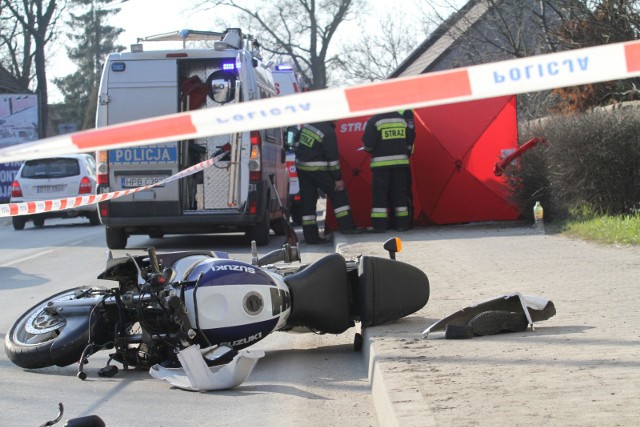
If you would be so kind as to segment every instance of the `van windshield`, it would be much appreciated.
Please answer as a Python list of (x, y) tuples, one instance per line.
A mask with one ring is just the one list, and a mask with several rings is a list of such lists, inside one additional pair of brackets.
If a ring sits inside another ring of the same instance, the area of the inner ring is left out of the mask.
[(21, 173), (21, 178), (36, 179), (40, 179), (57, 178), (75, 176), (80, 174), (80, 167), (78, 162), (76, 159), (64, 158), (50, 158), (48, 159), (39, 159), (27, 161), (24, 166)]

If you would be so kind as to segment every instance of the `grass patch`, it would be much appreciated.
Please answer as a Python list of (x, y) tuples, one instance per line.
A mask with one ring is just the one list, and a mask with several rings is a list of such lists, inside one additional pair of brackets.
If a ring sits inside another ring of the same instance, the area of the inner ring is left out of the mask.
[(609, 215), (584, 215), (585, 212), (581, 212), (582, 215), (578, 215), (568, 220), (563, 224), (562, 233), (568, 236), (609, 244), (617, 244), (640, 245), (640, 213), (636, 213), (632, 215), (613, 216)]

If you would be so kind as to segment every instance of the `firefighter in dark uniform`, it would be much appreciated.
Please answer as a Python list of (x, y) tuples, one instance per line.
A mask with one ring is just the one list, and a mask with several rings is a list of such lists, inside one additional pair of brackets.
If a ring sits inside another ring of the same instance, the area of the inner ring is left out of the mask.
[(415, 138), (414, 116), (411, 110), (385, 113), (375, 115), (367, 121), (363, 138), (364, 150), (371, 154), (370, 166), (372, 173), (372, 204), (371, 219), (374, 232), (385, 232), (388, 224), (388, 208), (390, 197), (398, 231), (406, 231), (410, 224), (410, 215), (408, 191), (410, 183), (409, 178), (410, 169), (409, 158), (412, 152)]
[(334, 123), (329, 122), (320, 122), (303, 125), (297, 135), (294, 145), (294, 150), (296, 157), (296, 166), (299, 178), (300, 186), (302, 223), (304, 239), (309, 244), (319, 244), (331, 242), (326, 237), (320, 239), (316, 215), (316, 207), (319, 189), (323, 191), (331, 202), (341, 232), (345, 234), (358, 233), (362, 231), (355, 228), (352, 219), (348, 195), (341, 176), (337, 140)]

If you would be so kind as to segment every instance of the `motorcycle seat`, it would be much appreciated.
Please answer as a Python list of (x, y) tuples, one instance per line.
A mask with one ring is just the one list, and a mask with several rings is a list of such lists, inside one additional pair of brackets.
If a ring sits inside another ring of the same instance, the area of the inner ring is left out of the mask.
[(288, 322), (293, 326), (305, 326), (315, 331), (337, 334), (342, 333), (354, 325), (349, 312), (349, 288), (350, 284), (346, 269), (346, 262), (343, 256), (339, 254), (331, 254), (320, 259), (299, 272), (284, 278), (285, 282), (289, 287), (291, 293), (292, 307)]

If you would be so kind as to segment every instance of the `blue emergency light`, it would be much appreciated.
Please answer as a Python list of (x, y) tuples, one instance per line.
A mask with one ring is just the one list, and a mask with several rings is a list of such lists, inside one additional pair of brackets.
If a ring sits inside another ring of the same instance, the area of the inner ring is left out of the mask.
[(114, 62), (112, 63), (111, 64), (111, 70), (114, 72), (121, 72), (125, 71), (126, 67), (126, 64), (123, 62)]
[(222, 69), (226, 71), (233, 70), (235, 69), (235, 64), (233, 63), (224, 63), (223, 62)]
[(281, 71), (286, 71), (293, 70), (293, 66), (289, 65), (288, 65), (282, 64), (284, 65), (277, 65), (275, 68), (276, 70)]

